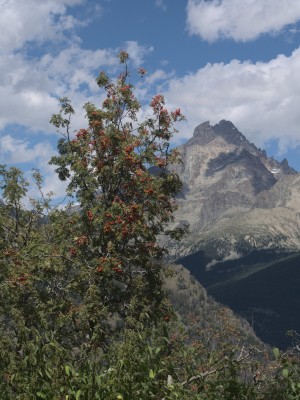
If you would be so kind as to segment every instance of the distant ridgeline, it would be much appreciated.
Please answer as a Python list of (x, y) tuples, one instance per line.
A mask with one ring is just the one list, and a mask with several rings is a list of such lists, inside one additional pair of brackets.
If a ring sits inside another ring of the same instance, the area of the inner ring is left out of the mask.
[(176, 214), (175, 224), (185, 224), (189, 226), (189, 232), (180, 244), (172, 244), (169, 249), (172, 259), (176, 259), (193, 273), (196, 277), (218, 301), (223, 302), (248, 319), (261, 339), (273, 345), (284, 347), (289, 344), (289, 338), (285, 336), (288, 330), (300, 330), (300, 298), (298, 294), (300, 282), (299, 254), (300, 244), (300, 174), (290, 167), (287, 160), (279, 162), (251, 143), (246, 138), (230, 121), (222, 120), (213, 127), (207, 121), (197, 127), (192, 138), (186, 143), (178, 148), (182, 156), (182, 164), (172, 168), (178, 173), (183, 184), (182, 190), (178, 197), (179, 208)]

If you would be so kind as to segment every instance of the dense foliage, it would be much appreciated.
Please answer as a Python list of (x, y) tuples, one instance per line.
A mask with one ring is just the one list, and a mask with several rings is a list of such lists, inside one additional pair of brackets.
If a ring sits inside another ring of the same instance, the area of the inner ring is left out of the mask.
[[(295, 355), (279, 355), (269, 364), (256, 349), (243, 346), (243, 339), (228, 321), (226, 311), (220, 316), (220, 328), (218, 332), (199, 325), (190, 330), (178, 320), (164, 288), (164, 276), (171, 272), (162, 264), (166, 249), (160, 244), (163, 235), (178, 240), (183, 229), (168, 230), (176, 204), (174, 198), (181, 184), (169, 166), (179, 161), (177, 152), (170, 149), (170, 139), (174, 132), (173, 123), (184, 119), (179, 109), (170, 112), (165, 108), (163, 96), (157, 95), (150, 101), (151, 115), (141, 123), (137, 117), (140, 106), (128, 81), (127, 54), (121, 51), (119, 58), (125, 69), (114, 82), (101, 72), (96, 83), (107, 92), (101, 109), (89, 104), (85, 105), (88, 127), (78, 131), (74, 138), (70, 130), (71, 118), (74, 111), (68, 99), (62, 99), (60, 113), (52, 117), (52, 123), (60, 130), (62, 137), (58, 143), (58, 155), (51, 158), (60, 179), (68, 182), (67, 194), (80, 204), (77, 208), (71, 203), (66, 208), (52, 207), (51, 194), (42, 193), (43, 180), (39, 172), (34, 170), (33, 177), (40, 193), (40, 199), (31, 199), (31, 207), (23, 207), (29, 185), (19, 169), (0, 166), (1, 186), (4, 203), (0, 208), (0, 389), (2, 399), (74, 399), (129, 400), (146, 399), (297, 399), (300, 392), (298, 360)], [(196, 324), (191, 314), (189, 324)], [(154, 166), (155, 173), (148, 172)]]

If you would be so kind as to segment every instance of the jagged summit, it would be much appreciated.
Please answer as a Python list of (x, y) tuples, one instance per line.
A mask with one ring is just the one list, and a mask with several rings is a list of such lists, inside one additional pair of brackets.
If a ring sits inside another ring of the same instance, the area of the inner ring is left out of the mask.
[(217, 135), (215, 131), (213, 126), (211, 126), (209, 121), (206, 121), (195, 128), (193, 136), (188, 142), (187, 144), (191, 144), (191, 145), (195, 143), (205, 145), (215, 139)]
[[(244, 135), (239, 131), (231, 121), (223, 120), (213, 126), (207, 121), (197, 126), (194, 131), (193, 137), (188, 143), (189, 145), (198, 144), (206, 145), (219, 136), (223, 138), (228, 144), (232, 144), (236, 146), (241, 146), (246, 149), (253, 154), (256, 154), (257, 152), (262, 153), (260, 149), (256, 148), (256, 146), (248, 141)], [(265, 152), (263, 156), (266, 156)]]
[(257, 147), (246, 138), (235, 126), (231, 121), (223, 119), (218, 123), (212, 126), (208, 120), (202, 123), (195, 128), (193, 136), (185, 145), (187, 147), (196, 145), (205, 146), (211, 143), (212, 149), (214, 145), (213, 141), (218, 138), (222, 138), (228, 146), (234, 146), (236, 155), (238, 155), (244, 150), (255, 156), (260, 158), (265, 167), (276, 177), (276, 179), (286, 174), (296, 174), (295, 170), (289, 166), (287, 160), (284, 160), (280, 163), (272, 157), (268, 158), (265, 151)]
[(249, 141), (246, 138), (242, 133), (238, 131), (238, 130), (231, 121), (223, 120), (221, 120), (218, 124), (214, 125), (213, 129), (217, 134), (221, 136), (229, 143), (231, 143), (239, 146), (240, 145), (250, 145)]

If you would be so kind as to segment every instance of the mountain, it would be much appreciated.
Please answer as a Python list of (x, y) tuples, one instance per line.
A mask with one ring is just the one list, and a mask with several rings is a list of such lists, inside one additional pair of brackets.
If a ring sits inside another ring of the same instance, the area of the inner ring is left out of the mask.
[[(230, 121), (223, 120), (213, 126), (208, 121), (196, 127), (193, 137), (186, 143), (178, 148), (182, 158), (182, 164), (171, 168), (179, 175), (183, 184), (181, 192), (178, 197), (179, 208), (176, 214), (174, 225), (188, 225), (189, 231), (181, 243), (169, 245), (170, 257), (177, 260), (191, 271), (217, 300), (222, 301), (247, 318), (261, 338), (274, 345), (286, 347), (285, 330), (300, 328), (298, 317), (300, 310), (300, 299), (293, 295), (296, 283), (300, 283), (300, 273), (298, 252), (300, 248), (300, 174), (288, 165), (287, 160), (279, 162), (251, 143), (246, 138)], [(278, 293), (288, 296), (290, 286), (294, 301), (292, 311), (290, 302)]]
[(273, 158), (268, 158), (265, 152), (248, 141), (231, 122), (224, 120), (213, 126), (206, 122), (197, 127), (192, 138), (186, 143), (178, 148), (182, 157), (182, 164), (173, 168), (183, 182), (183, 187), (178, 199), (179, 208), (176, 217), (176, 224), (187, 224), (190, 232), (179, 248), (173, 247), (170, 252), (175, 256), (191, 254), (201, 249), (208, 255), (215, 257), (215, 261), (241, 256), (252, 249), (276, 249), (287, 251), (293, 251), (300, 248), (300, 176), (285, 160), (280, 163)]

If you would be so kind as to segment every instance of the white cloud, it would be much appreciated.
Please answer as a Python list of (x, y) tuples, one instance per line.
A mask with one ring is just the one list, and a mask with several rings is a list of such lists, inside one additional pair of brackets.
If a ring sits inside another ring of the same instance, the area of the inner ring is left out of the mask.
[(280, 55), (276, 58), (266, 63), (260, 62), (254, 64), (249, 61), (245, 62), (234, 60), (229, 63), (207, 64), (204, 68), (183, 77), (170, 80), (166, 97), (169, 104), (175, 106), (180, 106), (189, 121), (184, 128), (180, 128), (180, 137), (190, 137), (195, 127), (202, 122), (209, 120), (214, 124), (223, 119), (231, 120), (248, 138), (260, 146), (264, 146), (269, 140), (274, 139), (278, 140), (282, 152), (287, 148), (300, 145), (300, 115), (299, 111), (300, 97), (300, 83), (299, 79), (300, 61), (300, 48), (293, 52), (290, 57)]
[[(66, 196), (66, 192), (67, 186), (69, 182), (67, 181), (62, 181), (60, 180), (55, 172), (55, 166), (49, 166), (43, 170), (43, 177), (44, 179), (42, 189), (43, 193), (46, 194), (52, 192), (53, 194), (53, 199), (57, 201), (58, 199), (63, 200)], [(32, 197), (34, 198), (38, 197), (38, 193), (30, 192), (32, 193)]]
[(166, 80), (172, 78), (170, 77), (174, 76), (174, 72), (168, 73), (161, 69), (158, 69), (149, 75), (146, 75), (145, 83), (148, 85), (152, 85), (157, 82), (162, 80)]
[(190, 33), (197, 35), (208, 41), (212, 42), (222, 38), (231, 38), (237, 41), (245, 41), (254, 39), (262, 34), (269, 33), (276, 33), (283, 29), (287, 25), (293, 24), (300, 20), (300, 2), (296, 0), (228, 0), (189, 0), (187, 7), (187, 26)]
[[(83, 120), (82, 104), (90, 100), (97, 91), (95, 80), (99, 68), (112, 65), (118, 62), (114, 51), (109, 49), (92, 51), (82, 49), (79, 45), (79, 40), (74, 34), (75, 28), (85, 23), (85, 18), (82, 23), (69, 13), (68, 7), (85, 4), (87, 0), (0, 0), (1, 13), (0, 18), (0, 30), (5, 33), (0, 38), (0, 129), (4, 129), (8, 124), (17, 124), (29, 128), (31, 132), (42, 131), (46, 133), (54, 132), (48, 121), (52, 114), (58, 110), (58, 98), (65, 96), (75, 99), (75, 106), (79, 105), (80, 113), (74, 118)], [(47, 41), (55, 47), (44, 46), (41, 56), (29, 57), (27, 44), (41, 44)], [(93, 16), (99, 17), (102, 8), (96, 5), (93, 9)], [(91, 12), (91, 7), (86, 7), (86, 16)], [(72, 42), (65, 41), (72, 32)], [(62, 44), (68, 46), (63, 49)]]
[(80, 117), (82, 123), (83, 115), (82, 106), (85, 102), (96, 100), (95, 95), (99, 93), (95, 80), (100, 68), (111, 67), (118, 65), (118, 61), (114, 50), (107, 49), (94, 51), (85, 50), (75, 45), (61, 51), (56, 55), (46, 54), (40, 59), (28, 59), (19, 53), (6, 56), (0, 54), (0, 129), (4, 129), (7, 124), (17, 124), (27, 126), (33, 131), (54, 132), (48, 121), (53, 113), (58, 111), (58, 98), (66, 96), (75, 101), (74, 105), (78, 110)]
[[(83, 104), (88, 101), (99, 103), (99, 89), (94, 80), (101, 69), (110, 68), (110, 74), (116, 71), (119, 61), (116, 56), (118, 49), (107, 49), (88, 50), (81, 48), (79, 44), (79, 39), (74, 36), (75, 28), (82, 23), (69, 13), (68, 7), (87, 5), (84, 11), (88, 19), (93, 9), (93, 18), (101, 16), (102, 8), (98, 5), (90, 6), (86, 0), (0, 0), (1, 13), (0, 18), (0, 27), (3, 34), (0, 39), (0, 130), (5, 128), (9, 124), (23, 125), (32, 131), (49, 133), (54, 131), (48, 122), (52, 113), (58, 111), (58, 98), (66, 96), (70, 98), (75, 108), (78, 112), (73, 119), (75, 128), (81, 127), (84, 120)], [(135, 41), (127, 41), (125, 46), (134, 65), (138, 66), (143, 63), (144, 57), (154, 49), (140, 45)], [(40, 44), (48, 40), (50, 45), (45, 46), (41, 56), (29, 57), (27, 43)], [(61, 42), (72, 31), (74, 41)]]
[(67, 14), (67, 7), (69, 7), (84, 3), (84, 0), (0, 0), (0, 6), (1, 10), (0, 19), (0, 26), (2, 34), (0, 37), (0, 48), (2, 53), (7, 53), (19, 49), (27, 43), (33, 41), (41, 43), (47, 40), (62, 39), (67, 31), (70, 31), (78, 25), (85, 24), (72, 16)]
[(155, 0), (155, 3), (156, 7), (160, 8), (164, 11), (168, 10), (167, 9), (167, 7), (166, 4), (164, 2), (164, 0)]
[(135, 41), (127, 41), (125, 44), (125, 50), (129, 53), (130, 59), (133, 63), (136, 66), (140, 66), (143, 64), (145, 56), (153, 51), (155, 49), (151, 46), (148, 47), (140, 45)]
[[(0, 138), (0, 155), (1, 163), (18, 166), (27, 163), (39, 169), (42, 173), (44, 180), (42, 187), (43, 193), (46, 194), (50, 192), (54, 192), (54, 198), (57, 199), (65, 197), (67, 182), (63, 182), (58, 179), (57, 175), (54, 171), (56, 167), (48, 164), (49, 161), (56, 152), (50, 143), (45, 140), (35, 144), (31, 144), (27, 139), (19, 139), (8, 134)], [(32, 184), (29, 188), (28, 197), (35, 198), (40, 197), (40, 194), (31, 176), (31, 172), (27, 171), (26, 176)], [(29, 199), (26, 199), (24, 204), (29, 205)]]
[[(73, 119), (75, 128), (81, 127), (84, 122), (84, 113), (81, 106), (88, 101), (99, 103), (99, 89), (95, 81), (96, 77), (101, 69), (110, 68), (110, 73), (115, 72), (119, 64), (117, 56), (117, 49), (110, 49), (86, 50), (75, 44), (62, 50), (56, 55), (48, 53), (38, 59), (30, 59), (19, 53), (7, 55), (0, 55), (0, 129), (4, 129), (7, 124), (18, 124), (27, 127), (32, 131), (42, 131), (46, 133), (54, 132), (48, 121), (52, 114), (58, 111), (58, 98), (66, 96), (70, 98), (75, 108), (78, 112)], [(137, 66), (142, 64), (144, 56), (153, 49), (138, 45), (136, 41), (126, 42), (126, 49), (129, 53), (131, 61)]]
[(33, 162), (38, 166), (42, 166), (44, 163), (49, 161), (52, 154), (54, 154), (54, 150), (52, 146), (47, 142), (42, 142), (32, 145), (26, 140), (22, 140), (11, 136), (7, 134), (0, 138), (0, 157), (2, 163), (15, 164), (19, 164)]
[(112, 66), (116, 66), (118, 62), (115, 51), (110, 49), (100, 49), (93, 51), (89, 50), (85, 50), (76, 45), (63, 50), (56, 56), (48, 54), (45, 55), (38, 64), (39, 74), (42, 75), (44, 69), (49, 79), (55, 83), (55, 89), (63, 94), (67, 91), (74, 92), (80, 90), (82, 85), (85, 84), (90, 92), (94, 92), (97, 90), (97, 86), (95, 82), (95, 72), (104, 67)]

